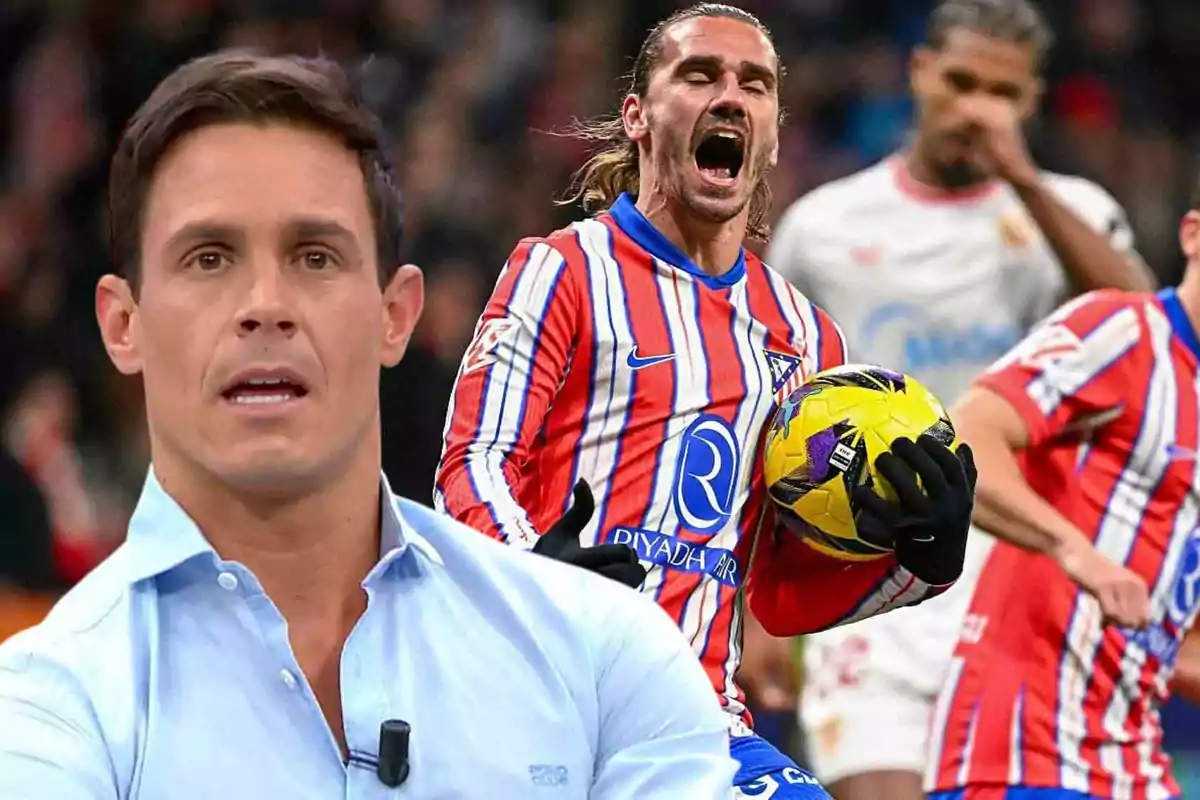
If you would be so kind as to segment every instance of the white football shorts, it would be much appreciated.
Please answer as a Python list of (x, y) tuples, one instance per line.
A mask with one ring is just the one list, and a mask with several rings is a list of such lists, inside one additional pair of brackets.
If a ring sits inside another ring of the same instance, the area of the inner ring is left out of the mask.
[(800, 702), (799, 714), (813, 774), (827, 785), (849, 776), (878, 771), (904, 771), (924, 774), (930, 722), (942, 680), (970, 602), (972, 591), (995, 540), (973, 530), (962, 577), (951, 590), (916, 607), (904, 609), (807, 637), (804, 648), (804, 688)]

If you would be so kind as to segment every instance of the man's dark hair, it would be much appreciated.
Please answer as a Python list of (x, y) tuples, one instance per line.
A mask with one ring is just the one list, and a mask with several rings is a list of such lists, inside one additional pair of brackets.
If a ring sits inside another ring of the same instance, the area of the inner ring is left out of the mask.
[(358, 155), (374, 222), (380, 283), (385, 286), (400, 265), (402, 202), (377, 116), (364, 104), (352, 75), (330, 59), (267, 55), (240, 49), (220, 51), (186, 63), (161, 82), (128, 122), (112, 160), (108, 189), (108, 207), (110, 243), (116, 271), (137, 288), (140, 281), (141, 234), (146, 197), (157, 166), (176, 141), (198, 128), (225, 123), (282, 124), (308, 128), (335, 136)]
[(933, 11), (928, 21), (926, 36), (928, 44), (935, 49), (940, 49), (945, 43), (950, 32), (955, 29), (965, 29), (990, 38), (1031, 47), (1037, 63), (1041, 64), (1053, 41), (1053, 35), (1040, 10), (1029, 0), (943, 0)]
[[(566, 204), (580, 202), (586, 211), (596, 211), (610, 208), (622, 193), (636, 194), (639, 187), (639, 159), (638, 146), (626, 137), (621, 116), (609, 117), (576, 123), (567, 133), (577, 138), (598, 144), (600, 148), (576, 174), (571, 188), (562, 202)], [(698, 18), (725, 18), (743, 22), (759, 30), (773, 43), (770, 31), (756, 16), (740, 8), (718, 3), (701, 3), (676, 12), (661, 21), (650, 30), (640, 48), (628, 79), (627, 95), (645, 97), (652, 74), (662, 57), (666, 32), (677, 23)], [(747, 235), (765, 241), (769, 236), (767, 218), (771, 203), (770, 188), (765, 174), (754, 189), (751, 199)]]

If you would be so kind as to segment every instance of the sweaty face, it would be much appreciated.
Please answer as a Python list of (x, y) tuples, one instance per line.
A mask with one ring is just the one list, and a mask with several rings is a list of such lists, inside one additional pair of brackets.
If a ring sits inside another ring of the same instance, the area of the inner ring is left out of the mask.
[(158, 166), (145, 204), (141, 259), (142, 284), (135, 304), (120, 279), (105, 277), (98, 292), (98, 315), (110, 354), (123, 372), (142, 372), (156, 467), (197, 472), (242, 489), (276, 492), (306, 491), (338, 472), (371, 445), (378, 414), (379, 368), (398, 362), (421, 305), (421, 278), (415, 268), (405, 267), (384, 291), (379, 284), (373, 223), (358, 158), (330, 136), (309, 130), (231, 124), (202, 128), (177, 142)]
[[(648, 144), (655, 189), (702, 220), (723, 223), (744, 212), (758, 183), (776, 163), (778, 144), (778, 62), (773, 46), (762, 32), (746, 22), (724, 18), (698, 18), (677, 23), (665, 33), (662, 56), (654, 67), (645, 97), (626, 101), (626, 126), (635, 141)], [(629, 124), (632, 109), (639, 117), (640, 126)]]
[(921, 48), (913, 55), (912, 84), (919, 111), (918, 126), (923, 151), (929, 157), (942, 185), (953, 187), (968, 185), (988, 178), (985, 153), (981, 149), (980, 130), (962, 113), (963, 100), (981, 93), (1015, 104), (1020, 118), (1025, 119), (1033, 112), (1037, 99), (1039, 82), (1035, 72), (1035, 54), (1030, 46), (990, 38), (966, 29), (950, 30), (940, 50)]

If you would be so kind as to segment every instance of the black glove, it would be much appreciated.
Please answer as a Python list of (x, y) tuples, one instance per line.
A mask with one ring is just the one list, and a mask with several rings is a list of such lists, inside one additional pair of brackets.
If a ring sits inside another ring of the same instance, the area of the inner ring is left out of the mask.
[(592, 516), (596, 504), (587, 481), (580, 479), (574, 488), (573, 503), (563, 516), (541, 536), (533, 548), (532, 552), (592, 571), (636, 589), (643, 583), (647, 573), (632, 548), (623, 544), (604, 544), (591, 547), (582, 547), (579, 542), (580, 535)]
[(962, 573), (971, 518), (977, 473), (969, 446), (962, 442), (954, 452), (932, 436), (922, 434), (915, 443), (903, 437), (894, 441), (890, 452), (883, 453), (876, 459), (876, 470), (894, 489), (899, 500), (896, 504), (886, 501), (866, 485), (855, 488), (854, 498), (859, 509), (856, 524), (860, 537), (869, 542), (894, 548), (898, 563), (927, 584), (944, 585), (954, 582)]

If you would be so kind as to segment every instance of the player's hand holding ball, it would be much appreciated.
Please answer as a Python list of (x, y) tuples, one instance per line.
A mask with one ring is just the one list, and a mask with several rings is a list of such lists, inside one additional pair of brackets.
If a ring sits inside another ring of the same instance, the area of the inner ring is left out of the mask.
[(976, 472), (969, 447), (956, 441), (954, 429), (940, 401), (914, 378), (874, 366), (846, 365), (816, 374), (783, 402), (768, 433), (764, 455), (766, 482), (783, 524), (820, 552), (849, 561), (876, 559), (894, 552), (898, 562), (921, 580), (938, 586), (954, 582), (962, 571), (973, 503)]
[(859, 508), (856, 524), (866, 535), (878, 538), (891, 534), (898, 563), (924, 582), (934, 585), (945, 585), (955, 582), (962, 573), (973, 506), (974, 490), (977, 475), (969, 445), (961, 442), (954, 451), (933, 436), (923, 433), (915, 442), (907, 438), (898, 438), (892, 442), (890, 451), (877, 456), (874, 469), (891, 485), (899, 499), (898, 504), (885, 500), (867, 485), (854, 489), (854, 498)]

